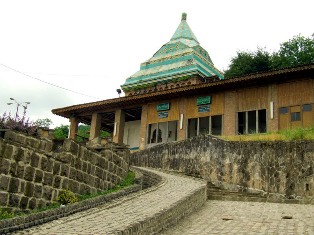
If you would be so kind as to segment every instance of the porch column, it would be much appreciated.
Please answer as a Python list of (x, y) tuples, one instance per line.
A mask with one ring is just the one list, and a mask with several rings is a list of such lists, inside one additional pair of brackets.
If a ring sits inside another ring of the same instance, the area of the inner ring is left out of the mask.
[(125, 112), (121, 109), (115, 111), (115, 118), (114, 129), (113, 138), (113, 142), (120, 144), (124, 143), (123, 142), (124, 129), (125, 119)]
[(78, 123), (79, 123), (77, 118), (75, 117), (71, 117), (70, 120), (70, 129), (69, 138), (74, 140), (76, 137), (76, 136), (78, 129)]
[(92, 140), (99, 137), (100, 133), (101, 123), (101, 115), (97, 113), (93, 113), (92, 116), (91, 126), (90, 131), (90, 135), (89, 140)]
[(141, 123), (139, 137), (140, 138), (139, 143), (139, 149), (141, 150), (145, 149), (147, 140), (146, 141), (147, 135), (147, 123), (148, 109), (148, 105), (143, 105), (142, 108), (141, 119)]

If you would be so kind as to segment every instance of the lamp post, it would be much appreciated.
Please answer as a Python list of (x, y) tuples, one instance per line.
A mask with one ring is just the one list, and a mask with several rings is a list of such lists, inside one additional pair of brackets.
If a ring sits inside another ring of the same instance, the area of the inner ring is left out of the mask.
[[(6, 104), (9, 105), (10, 105), (15, 103), (17, 107), (16, 107), (15, 122), (16, 120), (18, 115), (19, 107), (20, 106), (22, 105), (24, 109), (24, 114), (25, 114), (27, 107), (28, 104), (29, 106), (30, 102), (19, 102), (15, 99), (14, 98), (10, 98), (10, 100), (14, 101), (14, 103), (10, 102)], [(26, 105), (23, 105), (24, 104)]]

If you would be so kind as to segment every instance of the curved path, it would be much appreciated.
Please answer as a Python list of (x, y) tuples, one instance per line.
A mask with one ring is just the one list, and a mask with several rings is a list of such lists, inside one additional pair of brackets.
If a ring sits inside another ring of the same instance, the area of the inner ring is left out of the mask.
[[(30, 234), (34, 235), (43, 234), (60, 234), (64, 235), (69, 234), (128, 234), (134, 233), (147, 234), (155, 233), (152, 231), (159, 231), (165, 227), (176, 222), (185, 213), (192, 212), (197, 206), (199, 207), (206, 201), (206, 182), (187, 177), (169, 174), (149, 169), (144, 169), (163, 177), (164, 181), (159, 185), (135, 194), (127, 196), (101, 206), (66, 217), (41, 225), (17, 232), (12, 234)], [(172, 221), (171, 221), (174, 214), (180, 215)], [(145, 233), (142, 232), (146, 229)]]

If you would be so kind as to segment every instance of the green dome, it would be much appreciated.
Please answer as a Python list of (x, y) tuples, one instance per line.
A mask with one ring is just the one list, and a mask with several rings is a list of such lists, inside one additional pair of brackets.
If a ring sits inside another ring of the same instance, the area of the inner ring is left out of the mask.
[(218, 76), (221, 79), (223, 79), (223, 74), (219, 70), (215, 68), (207, 51), (200, 46), (196, 37), (190, 28), (186, 21), (187, 14), (183, 12), (181, 21), (177, 29), (169, 42), (164, 45), (148, 60), (142, 63), (138, 72), (127, 78), (125, 83), (120, 87), (125, 88), (131, 88), (136, 86), (164, 81), (170, 81), (175, 78), (192, 75), (198, 75), (202, 77)]

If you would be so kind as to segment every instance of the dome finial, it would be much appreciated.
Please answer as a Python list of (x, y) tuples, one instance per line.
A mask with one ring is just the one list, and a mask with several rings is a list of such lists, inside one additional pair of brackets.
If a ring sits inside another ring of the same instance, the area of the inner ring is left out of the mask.
[(186, 13), (182, 13), (182, 16), (181, 21), (185, 21), (187, 17), (187, 14)]

